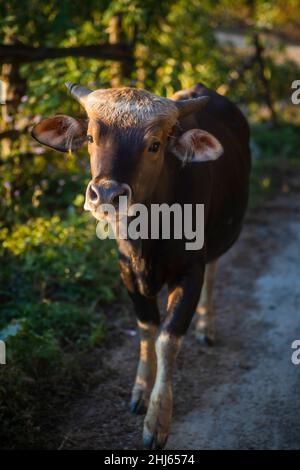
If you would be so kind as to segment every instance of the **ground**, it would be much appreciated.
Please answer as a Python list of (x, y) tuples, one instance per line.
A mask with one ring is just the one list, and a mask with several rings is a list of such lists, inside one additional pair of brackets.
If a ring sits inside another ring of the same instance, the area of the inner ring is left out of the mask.
[[(214, 348), (202, 348), (194, 339), (192, 326), (185, 340), (178, 361), (174, 385), (174, 416), (172, 429), (166, 449), (300, 449), (300, 408), (299, 404), (300, 366), (291, 364), (292, 342), (300, 337), (300, 182), (297, 177), (289, 179), (290, 192), (286, 192), (254, 212), (249, 213), (242, 236), (232, 249), (220, 261), (216, 277), (215, 306), (218, 339)], [(142, 416), (131, 415), (128, 405), (138, 357), (138, 339), (132, 313), (129, 328), (113, 332), (112, 340), (102, 356), (101, 384), (74, 403), (60, 430), (61, 438), (60, 449), (138, 449), (142, 446)]]

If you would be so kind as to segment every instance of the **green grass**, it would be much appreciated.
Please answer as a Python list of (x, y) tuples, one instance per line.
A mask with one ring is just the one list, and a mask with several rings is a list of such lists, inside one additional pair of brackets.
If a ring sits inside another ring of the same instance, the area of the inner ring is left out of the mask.
[(51, 408), (68, 389), (67, 400), (73, 388), (78, 391), (89, 383), (89, 372), (86, 365), (86, 358), (92, 349), (101, 344), (106, 332), (106, 323), (104, 313), (105, 305), (115, 300), (119, 282), (116, 249), (113, 241), (100, 241), (95, 234), (95, 223), (75, 214), (67, 215), (63, 219), (58, 216), (46, 216), (29, 219), (26, 223), (17, 223), (9, 228), (3, 226), (0, 232), (1, 287), (0, 296), (1, 303), (0, 338), (5, 340), (7, 352), (7, 365), (0, 367), (0, 392), (1, 446), (22, 445), (30, 446), (43, 445), (43, 436), (40, 432), (40, 421), (46, 410), (51, 413)]
[(52, 410), (70, 402), (70, 398), (92, 382), (92, 369), (89, 359), (91, 351), (102, 344), (108, 330), (104, 313), (109, 304), (115, 300), (120, 291), (120, 283), (115, 243), (109, 240), (101, 241), (96, 237), (96, 222), (83, 213), (84, 190), (89, 174), (89, 165), (85, 155), (66, 156), (46, 151), (38, 154), (20, 153), (16, 147), (7, 158), (0, 160), (0, 194), (1, 198), (0, 215), (0, 339), (5, 339), (7, 354), (7, 364), (0, 367), (0, 437), (1, 447), (25, 446), (30, 447), (47, 445), (47, 434), (40, 431), (45, 420), (46, 429), (58, 416)]

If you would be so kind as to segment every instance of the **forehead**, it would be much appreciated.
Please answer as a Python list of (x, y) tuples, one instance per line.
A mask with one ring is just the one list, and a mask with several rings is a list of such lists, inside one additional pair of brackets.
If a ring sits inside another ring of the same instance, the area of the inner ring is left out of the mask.
[(143, 90), (139, 90), (134, 88), (119, 88), (117, 89), (111, 89), (97, 90), (89, 95), (85, 106), (88, 116), (92, 119), (101, 121), (108, 126), (115, 126), (123, 128), (127, 128), (144, 126), (151, 123), (155, 125), (155, 122), (164, 121), (170, 125), (174, 125), (177, 119), (178, 113), (176, 106), (170, 100), (166, 100)]

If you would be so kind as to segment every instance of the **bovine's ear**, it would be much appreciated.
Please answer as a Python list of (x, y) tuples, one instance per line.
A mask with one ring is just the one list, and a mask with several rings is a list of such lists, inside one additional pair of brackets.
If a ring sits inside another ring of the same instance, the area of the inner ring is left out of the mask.
[(191, 129), (180, 136), (172, 145), (172, 151), (178, 159), (179, 158), (183, 163), (196, 162), (201, 162), (215, 160), (221, 156), (223, 152), (223, 148), (221, 144), (212, 134), (200, 129)]
[(87, 128), (88, 124), (87, 120), (81, 119), (77, 119), (63, 115), (59, 115), (43, 120), (32, 129), (31, 135), (40, 143), (61, 152), (67, 152), (71, 150), (76, 150), (87, 141)]

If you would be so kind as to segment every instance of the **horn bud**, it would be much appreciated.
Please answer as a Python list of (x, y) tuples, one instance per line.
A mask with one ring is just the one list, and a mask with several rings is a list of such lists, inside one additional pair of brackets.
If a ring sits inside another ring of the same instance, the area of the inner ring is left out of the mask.
[(68, 89), (70, 93), (81, 105), (85, 106), (86, 100), (88, 96), (92, 91), (87, 88), (80, 85), (77, 85), (69, 81), (65, 83), (65, 85)]
[(210, 98), (209, 96), (203, 96), (195, 98), (182, 100), (175, 100), (174, 102), (179, 112), (179, 117), (183, 117), (193, 113), (198, 112), (206, 105)]

